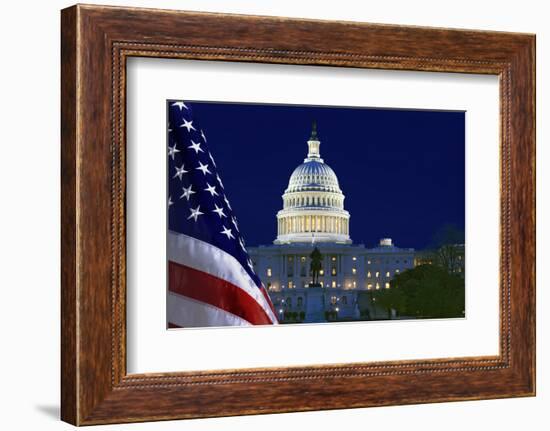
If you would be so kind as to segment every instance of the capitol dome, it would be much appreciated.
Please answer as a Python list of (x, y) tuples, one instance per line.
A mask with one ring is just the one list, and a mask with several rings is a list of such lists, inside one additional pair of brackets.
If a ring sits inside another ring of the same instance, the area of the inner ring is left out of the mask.
[(317, 135), (316, 123), (314, 121), (311, 136), (307, 143), (309, 150), (304, 162), (295, 169), (290, 178), (288, 186), (283, 195), (283, 209), (277, 213), (278, 229), (278, 235), (275, 244), (315, 242), (352, 243), (349, 234), (349, 214), (344, 208), (344, 196), (340, 188), (336, 174), (324, 161), (320, 156), (320, 141)]
[(295, 169), (290, 178), (288, 187), (285, 193), (308, 191), (324, 191), (328, 192), (341, 193), (339, 186), (337, 177), (333, 170), (326, 164), (322, 161), (310, 160), (306, 159), (303, 164), (300, 165)]

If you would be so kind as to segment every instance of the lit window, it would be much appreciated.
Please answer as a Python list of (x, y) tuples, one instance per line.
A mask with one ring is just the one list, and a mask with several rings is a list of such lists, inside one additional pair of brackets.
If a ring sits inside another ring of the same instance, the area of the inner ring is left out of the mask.
[(400, 271), (401, 270), (397, 269), (395, 271), (396, 274), (400, 273)]
[(372, 289), (372, 284), (370, 283), (368, 284), (367, 285), (367, 289), (370, 290)]
[(375, 274), (375, 276), (377, 279), (380, 275), (381, 274), (377, 271)]
[(358, 260), (357, 259), (356, 256), (353, 256), (352, 259), (354, 261)]
[(356, 288), (356, 281), (353, 281), (352, 285), (353, 283), (353, 288)]
[(332, 305), (336, 304), (337, 300), (337, 297), (336, 296), (332, 296), (331, 299), (331, 304), (334, 304)]
[(336, 281), (332, 281), (331, 286), (334, 288), (336, 288)]
[(267, 268), (267, 276), (270, 277), (272, 276), (272, 270), (271, 268)]
[(388, 282), (385, 283), (385, 288), (388, 289), (390, 288), (390, 283)]
[(388, 270), (386, 273), (386, 277), (390, 277), (390, 273)]
[(378, 283), (376, 283), (376, 288), (377, 290), (380, 289), (380, 284)]
[(371, 278), (371, 273), (372, 272), (368, 271), (367, 276), (369, 278)]
[(331, 270), (331, 274), (332, 276), (336, 276), (336, 268), (333, 267)]
[(355, 274), (357, 273), (357, 269), (356, 268), (352, 268), (352, 274), (356, 275)]
[(291, 289), (293, 288), (293, 283), (294, 282), (290, 281), (288, 283), (288, 288)]
[(367, 264), (370, 265), (371, 264), (371, 260), (367, 260)]
[(302, 256), (301, 259), (302, 262), (305, 262), (306, 261), (306, 257), (304, 256)]
[(320, 276), (324, 275), (324, 270), (322, 269), (319, 270), (319, 275), (322, 275)]

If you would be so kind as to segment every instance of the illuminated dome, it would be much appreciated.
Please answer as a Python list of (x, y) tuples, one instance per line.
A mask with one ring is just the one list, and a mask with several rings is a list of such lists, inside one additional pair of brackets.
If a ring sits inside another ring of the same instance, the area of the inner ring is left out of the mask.
[(285, 193), (308, 191), (318, 191), (338, 193), (341, 194), (337, 177), (333, 170), (326, 164), (321, 159), (315, 160), (307, 158), (304, 162), (295, 169), (290, 178), (288, 187)]
[(304, 162), (295, 169), (290, 178), (288, 186), (283, 195), (283, 209), (277, 213), (278, 227), (278, 236), (274, 242), (278, 244), (291, 243), (316, 242), (351, 243), (349, 235), (349, 214), (344, 208), (344, 196), (340, 188), (336, 174), (324, 161), (320, 156), (320, 142), (317, 135), (316, 124), (314, 121), (312, 128), (312, 133), (308, 142), (309, 152)]

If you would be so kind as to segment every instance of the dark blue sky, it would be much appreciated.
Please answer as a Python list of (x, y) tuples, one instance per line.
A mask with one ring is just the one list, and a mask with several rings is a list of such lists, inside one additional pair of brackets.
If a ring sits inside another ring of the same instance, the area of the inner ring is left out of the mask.
[(313, 119), (317, 119), (321, 156), (336, 173), (345, 197), (345, 207), (350, 213), (350, 235), (354, 242), (374, 246), (381, 237), (392, 237), (397, 246), (423, 248), (430, 244), (436, 231), (448, 223), (464, 230), (465, 210), (465, 114), (461, 112), (276, 105), (191, 102), (195, 117), (205, 132), (229, 199), (248, 245), (271, 244), (276, 236), (276, 213), (282, 206), (282, 196), (292, 172), (305, 158)]

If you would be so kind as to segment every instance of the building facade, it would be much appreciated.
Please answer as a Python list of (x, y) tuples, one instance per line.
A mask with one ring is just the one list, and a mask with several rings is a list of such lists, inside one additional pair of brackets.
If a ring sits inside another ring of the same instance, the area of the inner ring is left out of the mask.
[[(415, 250), (396, 247), (389, 238), (383, 238), (377, 246), (369, 248), (362, 244), (354, 245), (350, 236), (350, 213), (344, 209), (344, 196), (335, 173), (320, 156), (320, 142), (314, 122), (311, 136), (308, 142), (308, 153), (306, 159), (292, 173), (288, 186), (282, 195), (283, 207), (277, 214), (277, 237), (272, 245), (247, 248), (255, 269), (267, 289), (281, 321), (296, 321), (319, 322), (335, 320), (353, 320), (372, 316), (374, 312), (369, 291), (390, 288), (390, 281), (397, 274), (414, 266)], [(310, 255), (316, 246), (323, 256), (318, 286), (311, 286)]]

